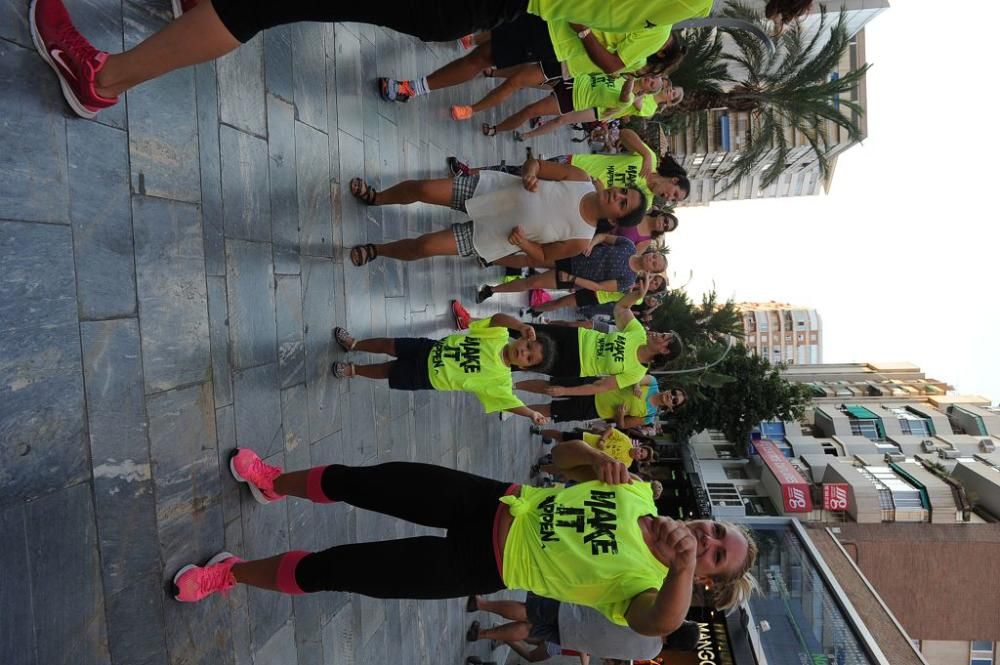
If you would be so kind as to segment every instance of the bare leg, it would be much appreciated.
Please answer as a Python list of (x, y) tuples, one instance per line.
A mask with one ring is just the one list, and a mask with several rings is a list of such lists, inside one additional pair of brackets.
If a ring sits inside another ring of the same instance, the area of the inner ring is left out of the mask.
[(518, 90), (525, 87), (544, 83), (545, 77), (539, 64), (528, 64), (517, 68), (514, 74), (495, 87), (479, 101), (471, 105), (473, 112), (478, 113), (498, 105), (508, 98)]
[(479, 630), (479, 640), (492, 639), (506, 641), (521, 640), (527, 638), (533, 625), (525, 621), (518, 621), (501, 625), (493, 628)]
[(215, 59), (239, 47), (240, 43), (221, 22), (211, 2), (201, 2), (196, 7), (126, 52), (110, 55), (104, 66), (96, 75), (95, 88), (98, 94), (105, 97), (114, 97), (141, 83), (177, 69)]
[(357, 341), (353, 349), (355, 351), (359, 351), (396, 356), (395, 349), (395, 340), (392, 338), (371, 338)]
[(530, 649), (517, 642), (512, 641), (507, 643), (516, 653), (528, 662), (540, 662), (549, 658), (545, 645), (541, 644)]
[[(521, 381), (515, 384), (515, 389), (540, 394), (545, 394), (545, 390), (551, 384), (547, 381), (538, 379), (533, 379), (529, 380)], [(548, 415), (546, 412), (544, 415)]]
[(551, 133), (560, 127), (573, 122), (590, 121), (596, 120), (593, 110), (588, 109), (583, 111), (575, 111), (571, 113), (562, 115), (544, 122), (536, 128), (523, 134), (524, 139), (531, 138)]
[(445, 230), (426, 234), (414, 239), (406, 239), (384, 244), (376, 245), (379, 257), (392, 258), (405, 261), (412, 261), (434, 256), (457, 255), (458, 250), (453, 231), (449, 228)]
[(390, 373), (395, 361), (392, 361), (383, 363), (367, 365), (354, 364), (354, 370), (355, 376), (360, 376), (371, 379), (380, 380), (388, 379)]
[[(564, 308), (577, 307), (576, 293), (571, 293), (557, 299), (534, 306), (533, 309), (539, 312), (548, 312)], [(493, 291), (498, 291), (495, 287)]]
[(503, 267), (518, 268), (524, 268), (528, 267), (537, 268), (555, 268), (554, 264), (547, 263), (538, 261), (534, 261), (524, 254), (512, 254), (493, 261), (492, 263)]
[(284, 553), (270, 558), (247, 561), (235, 564), (231, 571), (238, 583), (275, 591), (280, 591), (277, 585), (278, 571)]
[(510, 116), (500, 123), (495, 128), (497, 133), (512, 131), (522, 125), (534, 116), (552, 116), (560, 114), (558, 103), (554, 95), (550, 95), (543, 99), (527, 105), (519, 111)]
[(556, 288), (556, 276), (555, 271), (548, 271), (495, 286), (491, 287), (494, 293), (515, 293), (527, 291), (533, 289), (552, 289)]
[(420, 202), (449, 207), (451, 202), (453, 183), (452, 178), (442, 178), (440, 179), (406, 180), (383, 191), (378, 192), (374, 205), (408, 204)]
[(474, 49), (468, 54), (451, 62), (427, 76), (427, 85), (430, 90), (435, 90), (460, 84), (468, 81), (479, 75), (482, 70), (492, 66), (493, 61), (491, 44), (487, 41)]
[(517, 601), (507, 600), (488, 600), (478, 597), (477, 602), (478, 609), (496, 614), (513, 621), (527, 621), (527, 617), (525, 603)]

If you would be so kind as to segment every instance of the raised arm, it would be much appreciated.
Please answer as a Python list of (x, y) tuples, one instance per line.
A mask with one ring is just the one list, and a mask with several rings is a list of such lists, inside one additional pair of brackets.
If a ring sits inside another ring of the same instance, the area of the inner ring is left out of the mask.
[(637, 302), (646, 296), (648, 288), (648, 283), (645, 278), (641, 277), (636, 280), (636, 287), (617, 302), (613, 310), (616, 327), (622, 331), (635, 317), (630, 308)]
[(535, 331), (532, 326), (508, 314), (502, 313), (497, 313), (490, 318), (490, 327), (502, 327), (512, 331), (516, 331), (522, 336), (530, 340), (535, 338)]
[(546, 394), (557, 397), (562, 396), (583, 396), (594, 395), (616, 389), (618, 388), (617, 381), (614, 376), (605, 376), (594, 382), (578, 386), (551, 386), (546, 389)]
[(620, 131), (619, 140), (620, 144), (633, 153), (641, 156), (643, 160), (643, 164), (639, 174), (644, 178), (647, 177), (653, 172), (653, 162), (654, 154), (651, 148), (641, 139), (637, 133), (630, 129), (624, 129)]
[(691, 603), (694, 580), (695, 560), (697, 545), (695, 538), (683, 523), (669, 518), (658, 518), (653, 521), (651, 527), (655, 539), (650, 548), (656, 557), (670, 568), (661, 589), (644, 591), (633, 598), (625, 614), (629, 626), (635, 631), (643, 635), (658, 636), (668, 635), (678, 628), (684, 620)]
[(582, 44), (592, 62), (596, 65), (606, 74), (614, 74), (622, 70), (626, 65), (619, 56), (609, 51), (592, 33), (590, 29), (581, 24), (571, 23), (570, 27), (579, 35)]

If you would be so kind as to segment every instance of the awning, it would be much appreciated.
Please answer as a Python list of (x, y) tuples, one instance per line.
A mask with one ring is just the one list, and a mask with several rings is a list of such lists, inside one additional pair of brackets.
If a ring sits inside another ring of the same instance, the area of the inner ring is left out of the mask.
[(813, 511), (810, 485), (795, 468), (772, 441), (760, 440), (752, 443), (762, 461), (780, 485), (784, 512), (789, 513), (804, 513)]

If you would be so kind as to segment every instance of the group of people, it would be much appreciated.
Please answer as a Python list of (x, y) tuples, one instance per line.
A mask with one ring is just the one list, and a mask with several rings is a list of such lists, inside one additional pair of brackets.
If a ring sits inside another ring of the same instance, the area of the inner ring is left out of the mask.
[[(251, 561), (223, 551), (202, 564), (186, 565), (173, 576), (175, 599), (193, 603), (240, 583), (291, 595), (335, 590), (383, 598), (465, 599), (467, 609), (496, 611), (513, 622), (492, 632), (472, 626), (468, 637), (531, 638), (545, 654), (568, 650), (615, 658), (649, 658), (683, 626), (695, 584), (709, 589), (717, 607), (732, 608), (752, 591), (756, 544), (741, 526), (707, 520), (679, 521), (658, 515), (653, 485), (630, 472), (629, 465), (652, 458), (652, 448), (634, 443), (661, 411), (680, 408), (688, 397), (681, 389), (661, 387), (650, 373), (684, 352), (678, 335), (645, 328), (633, 308), (665, 288), (666, 258), (652, 246), (656, 237), (677, 227), (677, 218), (652, 206), (655, 200), (679, 202), (691, 191), (685, 172), (670, 158), (659, 159), (634, 133), (621, 132), (624, 155), (574, 155), (477, 169), (451, 159), (451, 178), (402, 182), (379, 193), (360, 177), (350, 181), (350, 193), (370, 206), (426, 202), (462, 211), (470, 220), (417, 238), (351, 247), (350, 260), (357, 267), (382, 257), (410, 261), (443, 254), (474, 258), (481, 264), (545, 272), (479, 289), (479, 302), (500, 293), (553, 288), (570, 289), (569, 295), (526, 312), (529, 322), (503, 313), (475, 321), (455, 302), (456, 318), (469, 329), (438, 340), (407, 338), (359, 339), (340, 326), (332, 334), (342, 351), (384, 354), (393, 359), (370, 365), (338, 360), (331, 369), (336, 378), (385, 380), (392, 389), (466, 391), (475, 394), (487, 412), (507, 411), (527, 418), (551, 446), (550, 456), (540, 461), (554, 481), (536, 486), (494, 480), (430, 464), (395, 462), (366, 466), (331, 465), (290, 471), (267, 463), (251, 450), (239, 447), (229, 459), (230, 472), (263, 504), (290, 498), (323, 504), (339, 502), (447, 531), (445, 535), (345, 544), (317, 552), (291, 551)], [(535, 115), (557, 118), (537, 128), (618, 117), (677, 102), (683, 93), (665, 77), (684, 54), (683, 42), (671, 29), (675, 23), (711, 14), (713, 0), (437, 0), (427, 3), (339, 3), (310, 0), (174, 0), (176, 20), (123, 53), (99, 52), (76, 28), (62, 0), (31, 0), (28, 22), (36, 48), (56, 74), (69, 107), (86, 119), (117, 103), (123, 91), (176, 69), (219, 58), (271, 26), (300, 21), (371, 23), (434, 42), (464, 38), (474, 46), (468, 54), (420, 80), (378, 79), (385, 99), (402, 101), (488, 73), (504, 81), (482, 100), (451, 109), (455, 120), (466, 120), (528, 86), (546, 85), (552, 93), (483, 133), (512, 130)], [(613, 328), (570, 322), (535, 323), (543, 311), (567, 306), (611, 309)], [(779, 27), (809, 10), (810, 0), (768, 0), (764, 13)], [(501, 606), (482, 597), (506, 589), (530, 592), (523, 607)], [(540, 429), (551, 422), (606, 421), (602, 427), (574, 430)], [(551, 401), (526, 404), (517, 392), (551, 396)], [(513, 378), (516, 371), (539, 376)]]

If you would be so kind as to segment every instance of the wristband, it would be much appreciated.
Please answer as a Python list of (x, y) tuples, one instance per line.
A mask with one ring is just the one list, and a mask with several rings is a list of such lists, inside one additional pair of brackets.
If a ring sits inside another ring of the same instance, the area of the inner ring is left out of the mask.
[(591, 34), (591, 30), (590, 28), (586, 28), (578, 32), (578, 36), (581, 40), (586, 38), (587, 36)]

